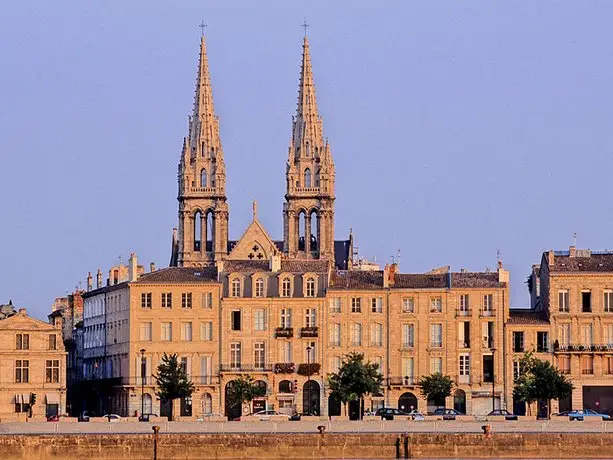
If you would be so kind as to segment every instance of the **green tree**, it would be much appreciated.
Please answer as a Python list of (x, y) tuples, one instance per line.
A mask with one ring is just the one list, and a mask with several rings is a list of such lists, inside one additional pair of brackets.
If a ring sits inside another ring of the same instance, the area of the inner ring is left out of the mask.
[(454, 384), (452, 378), (439, 372), (430, 375), (424, 376), (420, 379), (417, 385), (420, 388), (421, 394), (429, 400), (433, 400), (437, 406), (445, 406), (445, 399), (451, 395), (452, 388)]
[(368, 362), (364, 363), (364, 354), (353, 352), (346, 355), (343, 360), (339, 371), (328, 375), (328, 383), (331, 390), (331, 396), (341, 402), (343, 406), (345, 414), (347, 413), (346, 404), (351, 401), (359, 401), (361, 409), (363, 396), (369, 394), (380, 394), (383, 377), (379, 370), (379, 364)]
[(538, 400), (547, 400), (547, 417), (550, 418), (550, 413), (551, 401), (566, 398), (572, 393), (573, 387), (572, 383), (556, 368), (548, 361), (541, 360), (533, 356), (533, 352), (526, 352), (519, 362), (519, 376), (515, 381), (513, 394), (514, 400), (524, 402), (529, 405)]
[(227, 397), (229, 406), (235, 408), (237, 407), (242, 408), (242, 404), (245, 402), (250, 402), (256, 397), (265, 395), (265, 388), (257, 384), (255, 380), (249, 375), (240, 375), (238, 378), (234, 379), (228, 387)]
[(180, 398), (187, 398), (191, 396), (194, 390), (194, 385), (190, 380), (183, 369), (176, 353), (168, 356), (165, 352), (157, 368), (157, 373), (154, 377), (156, 380), (158, 388), (155, 394), (163, 401), (173, 401)]

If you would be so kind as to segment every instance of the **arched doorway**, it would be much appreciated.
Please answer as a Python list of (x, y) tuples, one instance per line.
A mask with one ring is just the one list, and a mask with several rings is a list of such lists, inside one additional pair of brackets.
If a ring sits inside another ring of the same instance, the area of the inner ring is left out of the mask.
[(328, 415), (331, 416), (340, 416), (341, 414), (341, 404), (340, 400), (333, 395), (330, 395), (328, 399)]
[(260, 411), (266, 410), (266, 399), (267, 385), (265, 381), (261, 380), (257, 380), (253, 383), (258, 387), (257, 396), (253, 398), (252, 403), (252, 412), (256, 413)]
[(303, 413), (310, 413), (316, 415), (320, 415), (320, 386), (318, 382), (314, 380), (310, 380), (304, 383), (303, 390)]
[(149, 414), (153, 413), (152, 401), (152, 397), (150, 394), (146, 393), (143, 396), (143, 414)]
[(202, 414), (206, 415), (212, 413), (212, 395), (209, 393), (204, 393), (202, 396), (201, 406)]
[(437, 398), (428, 398), (427, 403), (427, 413), (431, 413), (438, 408), (443, 407), (445, 407), (445, 399), (443, 398), (435, 399)]
[(401, 395), (398, 401), (398, 409), (402, 410), (406, 412), (410, 412), (412, 410), (418, 410), (418, 401), (415, 395), (410, 392), (406, 392)]
[(463, 414), (466, 414), (466, 392), (460, 389), (456, 389), (455, 393), (454, 394), (454, 409), (459, 412)]
[(231, 421), (241, 416), (242, 414), (242, 409), (240, 404), (233, 404), (233, 394), (232, 389), (235, 381), (231, 381), (226, 384), (225, 389), (225, 415), (229, 418), (227, 419)]

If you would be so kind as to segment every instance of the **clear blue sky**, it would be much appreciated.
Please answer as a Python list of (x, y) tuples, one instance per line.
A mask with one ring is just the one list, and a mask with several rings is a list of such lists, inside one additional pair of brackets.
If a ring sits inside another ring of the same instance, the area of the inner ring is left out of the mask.
[(336, 238), (345, 237), (352, 226), (361, 254), (385, 262), (400, 248), (402, 272), (420, 272), (443, 265), (474, 270), (495, 268), (497, 248), (512, 276), (512, 306), (528, 306), (525, 278), (543, 250), (568, 248), (576, 231), (580, 248), (613, 248), (611, 206), (613, 111), (613, 1), (420, 2), (398, 1), (221, 2), (217, 1), (22, 1), (4, 2), (0, 19), (0, 243), (1, 255), (0, 302), (10, 300), (44, 318), (54, 298), (70, 291), (92, 271), (108, 267), (135, 250), (143, 264), (168, 265), (172, 227), (177, 224), (176, 169), (193, 99), (201, 19), (207, 23), (209, 60), (227, 167), (231, 238), (239, 238), (251, 218), (251, 200), (258, 199), (260, 219), (274, 238), (281, 238), (285, 162), (297, 92), (303, 18), (307, 16), (319, 106), (337, 167)]

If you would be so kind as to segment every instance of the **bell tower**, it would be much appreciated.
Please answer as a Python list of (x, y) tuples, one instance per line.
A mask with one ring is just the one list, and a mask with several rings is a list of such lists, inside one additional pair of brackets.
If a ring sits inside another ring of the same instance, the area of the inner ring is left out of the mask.
[(334, 212), (335, 190), (335, 169), (328, 142), (323, 136), (323, 121), (318, 113), (308, 40), (305, 34), (303, 45), (303, 51), (299, 85), (297, 112), (293, 118), (291, 139), (286, 170), (286, 192), (283, 210), (284, 220), (284, 252), (286, 257), (295, 258), (334, 260)]
[(201, 39), (200, 54), (193, 112), (189, 120), (189, 132), (183, 143), (182, 153), (178, 168), (178, 186), (179, 218), (177, 258), (177, 266), (196, 266), (207, 265), (223, 259), (227, 256), (228, 240), (228, 206), (225, 188), (226, 184), (226, 175), (224, 159), (219, 130), (219, 120), (215, 113), (204, 34)]

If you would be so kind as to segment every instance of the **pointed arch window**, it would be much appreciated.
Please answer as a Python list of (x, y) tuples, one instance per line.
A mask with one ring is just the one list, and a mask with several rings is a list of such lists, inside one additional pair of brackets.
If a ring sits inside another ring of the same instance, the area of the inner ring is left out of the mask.
[(205, 168), (204, 167), (201, 171), (200, 178), (200, 186), (204, 188), (205, 187), (207, 187), (207, 172)]
[(320, 170), (318, 169), (315, 174), (314, 183), (315, 181), (315, 187), (320, 187)]
[(307, 142), (306, 147), (306, 157), (310, 157), (310, 146)]
[(304, 174), (304, 178), (305, 188), (310, 188), (311, 186), (311, 172), (309, 168), (306, 168)]

